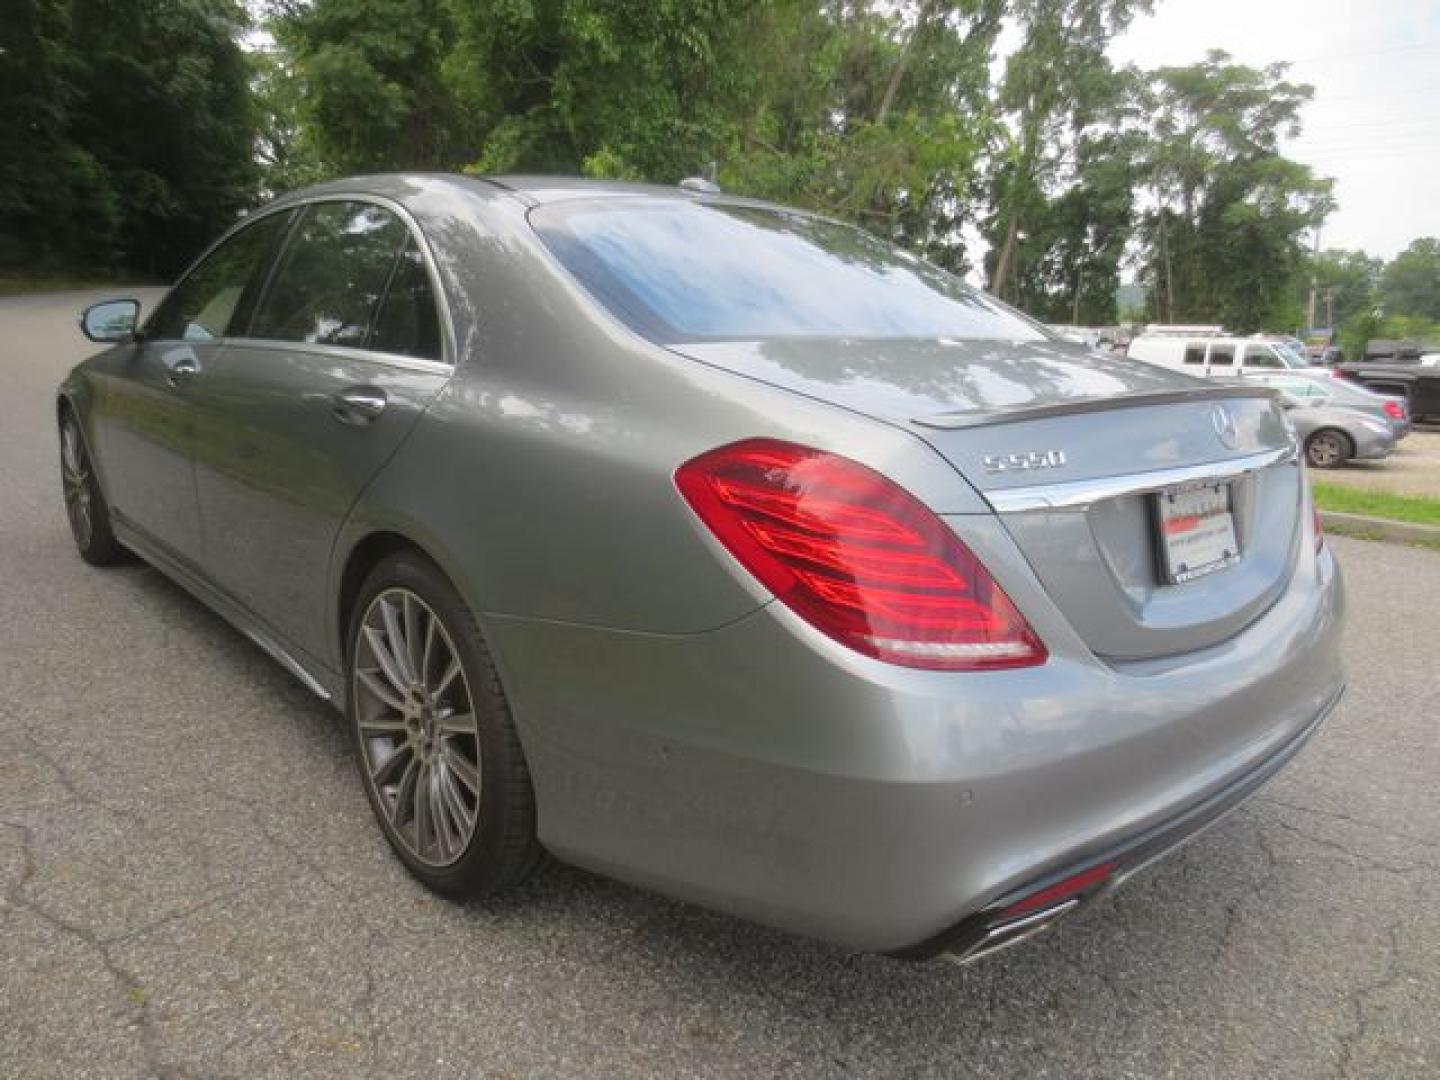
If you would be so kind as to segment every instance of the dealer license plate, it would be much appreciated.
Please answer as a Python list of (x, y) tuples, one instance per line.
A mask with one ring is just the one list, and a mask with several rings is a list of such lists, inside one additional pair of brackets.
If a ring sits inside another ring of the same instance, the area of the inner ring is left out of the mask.
[(1158, 510), (1157, 516), (1165, 574), (1170, 583), (1182, 583), (1220, 570), (1236, 561), (1239, 555), (1231, 506), (1231, 491), (1228, 482), (1185, 487), (1161, 492), (1156, 495)]

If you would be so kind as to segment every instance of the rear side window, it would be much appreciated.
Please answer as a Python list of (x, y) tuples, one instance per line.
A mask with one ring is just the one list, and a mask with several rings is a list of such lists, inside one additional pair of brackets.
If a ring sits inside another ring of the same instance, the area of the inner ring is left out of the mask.
[(531, 223), (546, 246), (599, 302), (638, 333), (663, 344), (724, 340), (758, 340), (808, 337), (1051, 340), (1049, 334), (1027, 319), (948, 274), (857, 229), (796, 212), (761, 207), (674, 199), (615, 199), (560, 203), (531, 212)]
[(1266, 385), (1277, 387), (1293, 397), (1308, 399), (1324, 400), (1329, 396), (1322, 387), (1312, 380), (1291, 378), (1287, 379), (1266, 380)]
[(266, 216), (244, 227), (209, 254), (168, 295), (146, 327), (146, 336), (153, 340), (205, 341), (226, 336), (232, 325), (242, 325), (259, 289), (262, 273), (291, 216), (289, 211)]
[(402, 245), (409, 239), (408, 229), (392, 212), (373, 204), (347, 201), (308, 206), (293, 230), (249, 331), (250, 337), (355, 347), (364, 347)]
[(1234, 365), (1234, 347), (1227, 345), (1216, 345), (1211, 347), (1209, 357), (1211, 366), (1222, 366), (1229, 367)]
[(442, 356), (439, 322), (434, 295), (423, 257), (415, 241), (411, 237), (399, 254), (390, 284), (375, 320), (368, 347), (375, 350), (425, 359), (440, 360)]
[(1203, 365), (1205, 356), (1205, 345), (1202, 343), (1191, 343), (1186, 346), (1184, 357), (1184, 363), (1188, 365)]

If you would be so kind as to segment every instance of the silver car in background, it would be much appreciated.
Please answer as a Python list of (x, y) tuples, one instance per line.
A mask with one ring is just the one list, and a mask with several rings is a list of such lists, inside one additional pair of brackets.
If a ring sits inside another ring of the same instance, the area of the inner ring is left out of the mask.
[(130, 300), (92, 307), (82, 325), (110, 347), (73, 370), (56, 401), (66, 504), (80, 554), (99, 565), (138, 553), (221, 612), (347, 717), (364, 786), (384, 835), (412, 874), (448, 895), (481, 895), (521, 881), (548, 855), (688, 900), (859, 950), (971, 959), (1039, 931), (1212, 823), (1267, 781), (1310, 737), (1341, 695), (1339, 570), (1319, 531), (1294, 435), (1272, 392), (1091, 356), (952, 277), (849, 226), (759, 202), (676, 189), (553, 179), (403, 175), (336, 182), (283, 197), (245, 219), (195, 264), (142, 325)]
[(1337, 468), (1351, 461), (1376, 461), (1386, 459), (1411, 429), (1411, 422), (1404, 398), (1379, 394), (1346, 379), (1338, 378), (1323, 368), (1275, 375), (1247, 375), (1245, 381), (1271, 387), (1282, 394), (1309, 464), (1317, 469)]

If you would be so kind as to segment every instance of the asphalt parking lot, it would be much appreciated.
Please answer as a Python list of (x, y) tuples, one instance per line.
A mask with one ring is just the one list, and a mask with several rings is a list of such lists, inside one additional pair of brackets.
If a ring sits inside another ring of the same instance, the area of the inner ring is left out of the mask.
[(1170, 860), (1036, 942), (967, 969), (844, 954), (560, 867), (504, 902), (460, 907), (433, 897), (407, 878), (372, 823), (338, 719), (240, 635), (148, 568), (93, 571), (73, 553), (60, 501), (52, 393), (63, 372), (88, 350), (73, 321), (87, 294), (0, 300), (0, 357), (5, 385), (0, 427), (0, 1044), (0, 1077), (533, 1076), (1436, 1077), (1440, 1064), (1440, 553), (1334, 538), (1349, 581), (1349, 697), (1308, 750), (1259, 797)]

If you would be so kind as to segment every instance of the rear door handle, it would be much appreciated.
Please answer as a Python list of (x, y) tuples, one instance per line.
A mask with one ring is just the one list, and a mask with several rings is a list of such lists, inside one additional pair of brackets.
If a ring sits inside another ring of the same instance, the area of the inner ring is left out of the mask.
[(354, 387), (334, 395), (332, 414), (338, 422), (358, 426), (368, 424), (380, 416), (388, 402), (387, 396), (383, 390), (373, 387)]

